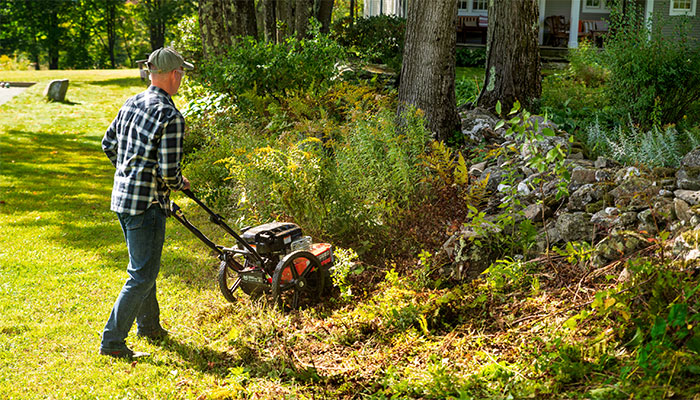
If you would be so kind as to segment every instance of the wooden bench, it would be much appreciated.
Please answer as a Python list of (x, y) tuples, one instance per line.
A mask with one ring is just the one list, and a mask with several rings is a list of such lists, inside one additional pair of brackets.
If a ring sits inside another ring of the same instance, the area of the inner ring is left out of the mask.
[(466, 34), (470, 32), (481, 34), (481, 43), (485, 45), (488, 26), (488, 16), (458, 16), (457, 23), (457, 31), (458, 39), (462, 39), (462, 43), (466, 38)]

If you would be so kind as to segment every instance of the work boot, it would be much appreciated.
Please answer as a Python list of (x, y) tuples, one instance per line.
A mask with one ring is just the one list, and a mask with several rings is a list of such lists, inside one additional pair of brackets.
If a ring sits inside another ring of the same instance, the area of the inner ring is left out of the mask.
[(148, 357), (150, 356), (150, 353), (140, 352), (135, 352), (128, 348), (125, 348), (120, 350), (106, 350), (100, 349), (99, 352), (100, 355), (108, 356), (116, 358), (125, 359), (134, 359)]
[(145, 338), (149, 340), (160, 340), (164, 339), (169, 335), (168, 331), (164, 329), (161, 327), (158, 328), (152, 331), (141, 332), (137, 332), (137, 336), (140, 337)]

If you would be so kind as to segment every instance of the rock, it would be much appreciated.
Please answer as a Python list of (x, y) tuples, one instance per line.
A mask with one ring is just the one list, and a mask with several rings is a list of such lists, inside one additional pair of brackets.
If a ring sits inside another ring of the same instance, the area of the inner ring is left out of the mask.
[(572, 193), (569, 198), (568, 209), (571, 211), (577, 211), (584, 210), (588, 204), (597, 202), (603, 198), (604, 192), (602, 186), (590, 184), (585, 184)]
[(678, 198), (684, 201), (689, 205), (692, 206), (700, 204), (700, 191), (695, 191), (679, 189), (674, 192), (674, 195)]
[(689, 204), (683, 200), (679, 198), (674, 198), (673, 202), (674, 206), (675, 213), (678, 219), (682, 221), (689, 222), (692, 216), (691, 210)]
[(524, 217), (529, 220), (535, 222), (539, 222), (543, 221), (543, 209), (544, 211), (545, 218), (551, 216), (551, 210), (547, 207), (540, 203), (534, 203), (536, 204), (531, 204), (524, 209), (523, 212)]
[(615, 175), (615, 183), (619, 185), (624, 181), (633, 178), (641, 176), (641, 172), (635, 167), (627, 167), (629, 168), (624, 168), (617, 171)]
[(469, 174), (478, 177), (480, 177), (487, 165), (486, 161), (478, 163), (477, 163), (469, 167)]
[(700, 168), (696, 167), (683, 167), (676, 172), (676, 186), (681, 189), (688, 190), (694, 190), (692, 191), (700, 190)]
[(497, 133), (494, 129), (498, 121), (492, 114), (485, 110), (477, 107), (473, 109), (464, 111), (461, 115), (462, 127), (462, 132), (465, 138), (468, 143), (480, 143), (489, 138), (503, 136), (505, 130), (501, 127)]
[(587, 169), (578, 167), (573, 169), (571, 173), (571, 178), (570, 183), (577, 186), (580, 185), (593, 183), (597, 182), (596, 176), (597, 170), (593, 169)]
[(60, 80), (54, 80), (49, 83), (44, 91), (44, 95), (51, 101), (56, 101), (61, 102), (65, 101), (65, 97), (69, 84), (69, 79), (62, 79)]
[(636, 224), (637, 220), (637, 213), (632, 211), (628, 212), (625, 212), (621, 214), (619, 218), (618, 223), (615, 227), (624, 228), (629, 228)]
[(612, 168), (620, 166), (618, 165), (620, 164), (615, 161), (604, 157), (598, 157), (595, 162), (594, 164), (595, 168), (601, 169), (602, 168)]
[(560, 234), (563, 241), (567, 242), (572, 241), (589, 241), (593, 239), (595, 228), (591, 221), (591, 215), (583, 212), (576, 212), (574, 213), (565, 213), (560, 215), (557, 220), (555, 227)]
[(657, 191), (650, 180), (633, 176), (623, 181), (615, 188), (609, 192), (613, 197), (615, 201), (615, 205), (619, 207), (628, 207), (632, 209), (643, 209), (649, 207), (649, 201)]
[(667, 198), (673, 198), (674, 196), (673, 192), (670, 190), (665, 189), (661, 189), (659, 192), (659, 196), (661, 196)]
[(528, 184), (524, 181), (518, 184), (517, 189), (518, 194), (522, 196), (528, 196), (530, 195), (532, 191)]
[(606, 230), (610, 230), (612, 228), (616, 226), (619, 221), (619, 209), (612, 207), (608, 207), (595, 213), (591, 218), (591, 222), (596, 225), (597, 225)]
[(488, 178), (487, 187), (486, 185), (487, 190), (491, 192), (495, 192), (503, 180), (506, 173), (500, 168), (496, 166), (491, 166), (484, 169), (480, 177), (481, 180)]
[[(485, 270), (497, 259), (498, 253), (497, 247), (491, 243), (493, 236), (499, 234), (500, 230), (497, 226), (485, 223), (479, 229), (465, 228), (455, 234), (446, 241), (442, 246), (442, 250), (447, 257), (452, 262), (443, 268), (446, 279), (457, 280), (461, 281), (474, 279)], [(474, 245), (475, 240), (479, 240), (479, 246)]]
[(699, 247), (700, 243), (700, 229), (697, 229), (684, 232), (677, 237), (672, 241), (671, 248), (672, 255), (676, 258), (679, 258), (693, 265), (697, 265), (700, 258), (700, 251)]
[(595, 247), (592, 256), (592, 262), (595, 267), (600, 267), (631, 254), (647, 246), (648, 242), (644, 236), (636, 232), (630, 231), (622, 231), (611, 234), (603, 239)]

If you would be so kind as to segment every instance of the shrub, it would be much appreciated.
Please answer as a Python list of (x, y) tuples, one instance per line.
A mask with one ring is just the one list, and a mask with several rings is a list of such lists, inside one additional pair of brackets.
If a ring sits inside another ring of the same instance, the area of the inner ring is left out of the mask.
[(664, 33), (664, 27), (672, 21), (660, 18), (654, 18), (652, 32), (643, 24), (636, 22), (643, 20), (641, 12), (632, 7), (631, 15), (623, 15), (617, 12), (611, 13), (611, 34), (606, 43), (606, 59), (610, 72), (607, 94), (617, 118), (631, 116), (632, 120), (645, 128), (679, 122), (691, 104), (700, 99), (700, 60), (700, 44), (691, 37), (687, 17), (673, 17), (673, 34), (668, 38)]
[(15, 56), (11, 57), (6, 55), (0, 55), (0, 70), (28, 70), (31, 65), (30, 61), (23, 56)]
[(312, 88), (320, 90), (328, 86), (336, 72), (335, 63), (342, 58), (343, 50), (339, 45), (324, 35), (316, 34), (313, 38), (299, 40), (293, 37), (277, 44), (247, 38), (243, 39), (220, 60), (215, 60), (205, 63), (202, 73), (204, 83), (215, 91), (238, 96), (245, 93), (261, 96), (269, 95), (278, 98), (286, 95), (291, 91)]
[(310, 138), (290, 143), (287, 138), (243, 152), (239, 150), (224, 160), (241, 199), (255, 219), (264, 221), (285, 216), (297, 222), (312, 235), (333, 239), (336, 244), (351, 244), (359, 251), (365, 250), (370, 243), (381, 243), (377, 238), (383, 234), (383, 228), (397, 208), (408, 205), (423, 174), (418, 159), (424, 148), (429, 136), (419, 115), (414, 113), (409, 116), (407, 126), (401, 133), (397, 132), (394, 113), (386, 111), (374, 117), (361, 116), (324, 143), (320, 139)]
[(484, 67), (486, 64), (486, 48), (468, 48), (458, 47), (456, 50), (456, 67)]
[(456, 101), (458, 107), (468, 103), (475, 103), (479, 93), (479, 87), (477, 82), (475, 78), (469, 79), (464, 78), (455, 80)]
[(604, 66), (598, 49), (587, 40), (582, 40), (577, 48), (570, 49), (569, 54), (569, 71), (572, 77), (583, 83), (589, 87), (597, 87), (603, 84), (607, 78), (608, 72)]
[(648, 166), (663, 166), (676, 167), (685, 154), (700, 144), (700, 132), (696, 129), (678, 131), (675, 126), (670, 125), (663, 129), (654, 126), (648, 130), (640, 130), (631, 123), (627, 126), (618, 126), (612, 129), (607, 129), (597, 121), (586, 129), (584, 139), (588, 147), (595, 153), (599, 155), (604, 155), (625, 164), (640, 164)]
[(404, 45), (406, 20), (396, 16), (382, 15), (356, 19), (352, 25), (349, 18), (341, 19), (334, 23), (332, 36), (338, 43), (347, 48), (350, 53), (367, 62), (385, 64), (396, 72), (400, 71)]

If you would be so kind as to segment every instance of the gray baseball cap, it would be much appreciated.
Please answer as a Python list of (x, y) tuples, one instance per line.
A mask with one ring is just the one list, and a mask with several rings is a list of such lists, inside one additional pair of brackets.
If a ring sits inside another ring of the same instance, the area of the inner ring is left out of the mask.
[(192, 64), (185, 61), (181, 55), (171, 47), (166, 47), (155, 50), (151, 53), (147, 61), (149, 70), (152, 73), (166, 73), (181, 68), (185, 70), (191, 70), (194, 68)]

